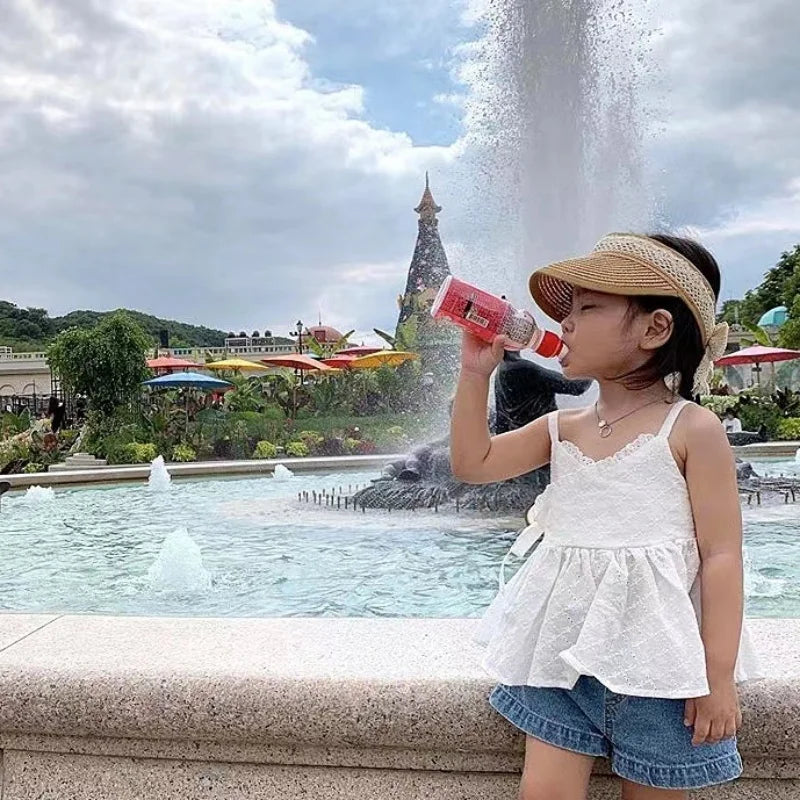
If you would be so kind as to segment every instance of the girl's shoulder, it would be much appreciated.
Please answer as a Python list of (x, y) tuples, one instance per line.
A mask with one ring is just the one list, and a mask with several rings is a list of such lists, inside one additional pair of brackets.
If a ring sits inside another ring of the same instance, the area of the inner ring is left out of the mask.
[(721, 447), (728, 451), (729, 445), (723, 424), (714, 412), (692, 401), (688, 401), (684, 404), (674, 426), (672, 440), (686, 454), (705, 448), (711, 447), (716, 451)]
[(683, 428), (694, 433), (710, 432), (711, 433), (720, 433), (724, 434), (724, 427), (721, 421), (713, 411), (693, 401), (685, 401), (676, 422), (675, 429)]

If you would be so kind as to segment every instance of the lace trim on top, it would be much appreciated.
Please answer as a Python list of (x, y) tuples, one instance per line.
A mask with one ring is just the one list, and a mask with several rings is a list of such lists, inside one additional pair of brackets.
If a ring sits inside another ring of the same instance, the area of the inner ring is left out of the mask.
[(629, 455), (655, 439), (659, 438), (656, 434), (648, 433), (643, 433), (614, 453), (600, 459), (595, 459), (585, 454), (576, 444), (569, 440), (558, 439), (555, 443), (561, 445), (574, 457), (584, 465), (593, 465), (608, 462), (617, 462), (622, 460)]

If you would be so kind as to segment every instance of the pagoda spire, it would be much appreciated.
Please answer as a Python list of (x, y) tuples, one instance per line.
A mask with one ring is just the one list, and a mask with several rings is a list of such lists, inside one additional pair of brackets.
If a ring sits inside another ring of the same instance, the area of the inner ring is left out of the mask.
[(404, 293), (398, 297), (399, 312), (398, 327), (421, 307), (429, 307), (438, 289), (450, 272), (446, 254), (439, 235), (437, 214), (443, 209), (434, 200), (430, 187), (429, 175), (426, 171), (425, 188), (419, 205), (414, 209), (419, 215), (417, 241), (409, 268)]
[(427, 222), (438, 221), (436, 216), (443, 208), (437, 205), (430, 190), (429, 175), (428, 171), (425, 172), (425, 188), (419, 205), (414, 209), (420, 216), (420, 220)]

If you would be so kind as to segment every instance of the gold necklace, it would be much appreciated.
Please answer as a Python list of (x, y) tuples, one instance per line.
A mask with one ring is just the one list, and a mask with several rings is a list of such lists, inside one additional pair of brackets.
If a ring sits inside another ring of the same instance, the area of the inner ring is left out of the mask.
[(613, 432), (613, 425), (636, 412), (656, 403), (660, 402), (669, 403), (661, 398), (649, 402), (628, 412), (625, 414), (609, 422), (602, 418), (599, 413), (598, 402), (595, 403), (595, 410), (599, 432), (601, 438), (608, 438)]

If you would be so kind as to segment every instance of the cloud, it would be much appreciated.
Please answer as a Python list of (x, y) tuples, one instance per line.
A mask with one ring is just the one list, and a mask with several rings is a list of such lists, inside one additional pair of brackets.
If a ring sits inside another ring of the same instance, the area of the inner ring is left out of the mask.
[[(405, 133), (377, 129), (363, 120), (363, 95), (359, 86), (327, 86), (312, 75), (303, 54), (312, 41), (308, 33), (279, 19), (271, 2), (243, 0), (214, 7), (189, 1), (120, 0), (102, 5), (83, 0), (57, 4), (11, 0), (10, 15), (0, 34), (0, 165), (5, 179), (0, 205), (0, 269), (7, 298), (60, 313), (76, 307), (108, 308), (123, 305), (183, 319), (230, 328), (291, 325), (300, 316), (337, 316), (362, 329), (393, 324), (396, 288), (402, 285), (415, 234), (412, 206), (425, 168), (444, 168), (453, 157), (447, 147), (416, 147)], [(353, 271), (375, 264), (375, 284), (352, 279)], [(378, 285), (389, 299), (388, 308), (373, 305)], [(328, 296), (343, 304), (341, 311), (327, 304)], [(397, 274), (386, 276), (384, 264), (393, 264)], [(350, 283), (347, 293), (330, 288)]]
[(782, 0), (770, 0), (757, 4), (719, 0), (682, 0), (658, 3), (652, 13), (661, 32), (654, 42), (653, 57), (660, 67), (661, 86), (655, 86), (650, 99), (654, 128), (646, 156), (659, 173), (660, 192), (664, 218), (673, 225), (692, 224), (702, 229), (704, 240), (717, 251), (731, 294), (738, 295), (756, 284), (785, 248), (800, 240), (798, 189), (800, 163), (800, 53), (796, 43), (800, 32), (800, 20), (793, 5)]
[[(128, 307), (219, 327), (288, 331), (299, 317), (361, 331), (392, 327), (416, 233), (415, 206), (425, 169), (431, 169), (445, 245), (455, 270), (511, 295), (525, 284), (501, 216), (516, 212), (499, 202), (490, 214), (486, 186), (502, 200), (511, 179), (493, 174), (481, 158), (480, 120), (471, 115), (486, 88), (480, 38), (488, 0), (399, 0), (393, 3), (355, 0), (332, 12), (329, 1), (231, 0), (217, 5), (186, 0), (5, 0), (0, 35), (0, 271), (6, 299), (62, 313), (73, 309)], [(783, 249), (800, 240), (797, 181), (800, 177), (799, 19), (786, 0), (766, 0), (759, 4), (713, 0), (653, 0), (648, 21), (657, 34), (646, 42), (649, 77), (661, 76), (642, 88), (647, 132), (642, 147), (666, 226), (694, 225), (719, 256), (728, 279), (726, 292), (740, 293), (757, 282)], [(412, 115), (418, 103), (459, 120), (449, 139), (429, 135), (416, 117), (406, 124), (379, 124), (370, 110), (378, 90), (384, 105)], [(555, 166), (529, 192), (559, 179)], [(559, 121), (559, 114), (541, 107), (539, 119)], [(402, 82), (414, 70), (414, 85)]]

